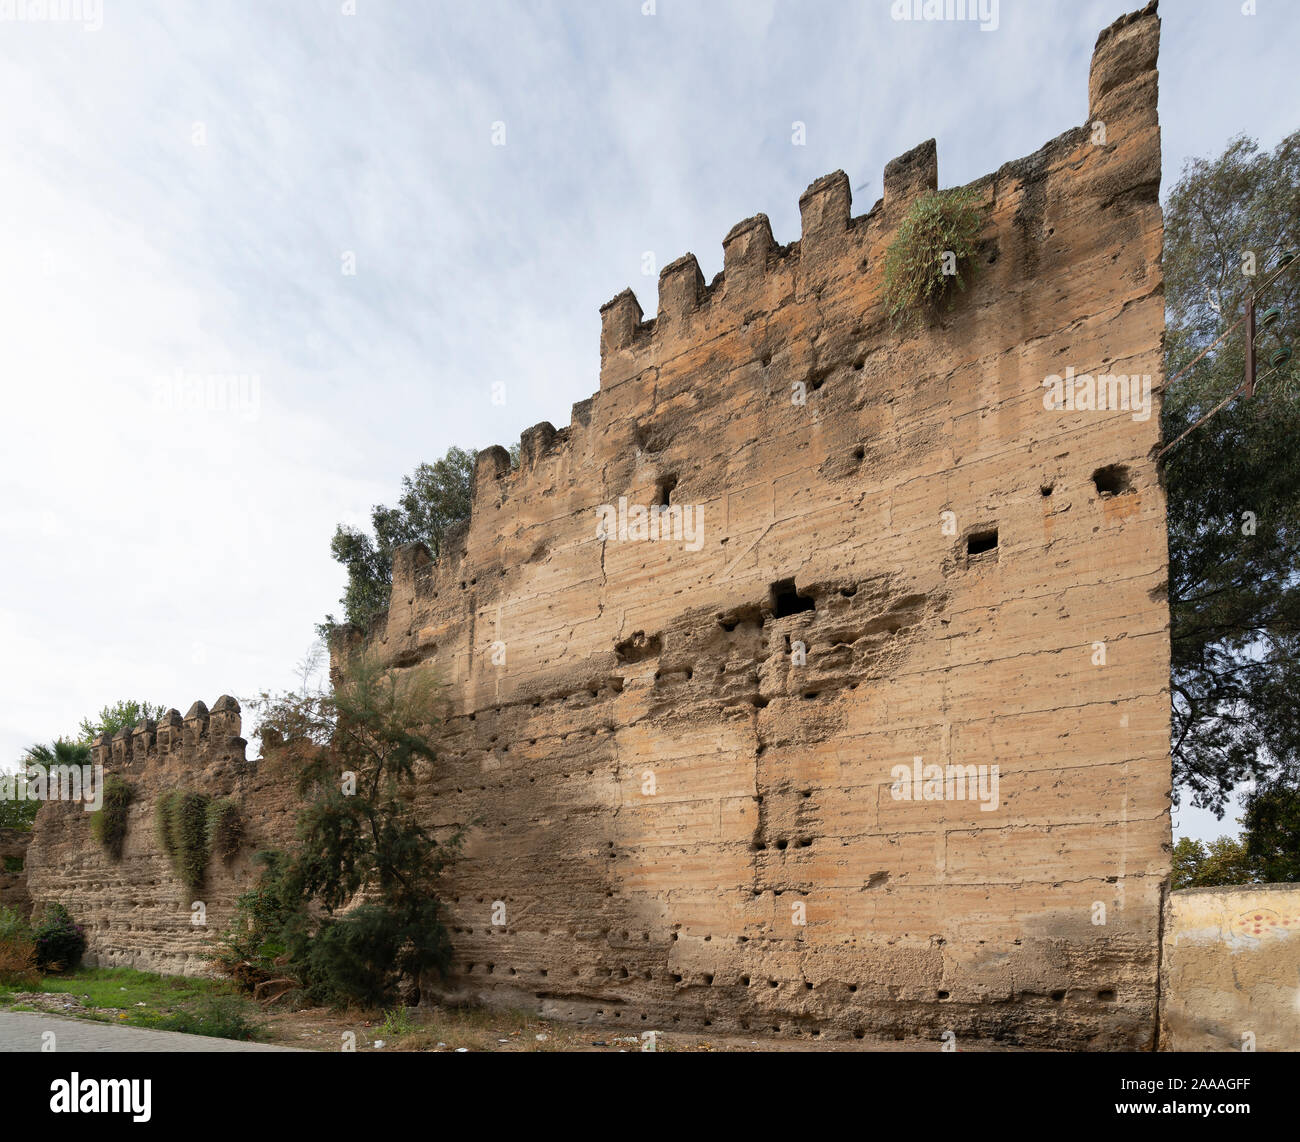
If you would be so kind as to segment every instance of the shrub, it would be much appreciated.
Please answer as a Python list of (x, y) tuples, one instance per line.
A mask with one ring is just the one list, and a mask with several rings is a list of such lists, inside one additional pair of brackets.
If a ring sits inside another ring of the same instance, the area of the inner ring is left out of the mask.
[(103, 780), (103, 806), (91, 816), (92, 835), (111, 858), (118, 861), (121, 857), (127, 828), (128, 808), (134, 798), (134, 789), (117, 775), (109, 775)]
[[(302, 800), (295, 851), (286, 858), (272, 895), (278, 914), (259, 945), (246, 934), (227, 941), (225, 955), (245, 974), (266, 959), (235, 959), (235, 953), (251, 944), (260, 955), (268, 945), (283, 947), (273, 966), (289, 965), (277, 975), (294, 977), (310, 1001), (375, 1006), (388, 1003), (401, 991), (418, 993), (425, 973), (444, 973), (451, 959), (449, 936), (440, 913), (441, 873), (463, 842), (464, 829), (440, 838), (422, 824), (413, 806), (419, 770), (438, 763), (431, 727), (438, 722), (436, 681), (428, 671), (396, 672), (365, 659), (353, 659), (336, 690), (264, 696), (252, 704), (263, 716), (261, 728), (316, 743), (298, 762), (299, 792)], [(341, 772), (356, 774), (355, 788), (344, 788)]]
[(304, 909), (300, 902), (291, 902), (291, 894), (286, 888), (284, 875), (286, 862), (282, 853), (272, 851), (256, 853), (254, 860), (263, 867), (257, 884), (237, 898), (235, 916), (229, 929), (220, 936), (209, 954), (217, 970), (247, 992), (253, 992), (258, 984), (291, 974), (277, 963), (287, 953), (286, 932), (291, 923), (303, 917)]
[(206, 816), (206, 841), (209, 855), (217, 857), (227, 864), (237, 855), (242, 839), (242, 825), (237, 804), (232, 799), (217, 799), (208, 806)]
[(75, 923), (63, 905), (56, 903), (47, 904), (33, 935), (35, 946), (36, 965), (39, 971), (73, 971), (79, 966), (86, 946), (86, 941), (83, 928)]
[(0, 983), (33, 983), (40, 977), (36, 967), (36, 948), (30, 924), (17, 910), (10, 908), (0, 908)]
[(168, 857), (173, 869), (188, 889), (195, 890), (202, 885), (208, 857), (207, 828), (207, 812), (210, 798), (203, 794), (176, 790), (163, 795), (156, 805), (156, 825), (161, 846)]
[(341, 917), (324, 919), (309, 939), (290, 951), (307, 966), (306, 993), (314, 1001), (340, 1006), (378, 1007), (392, 1000), (403, 977), (418, 979), (423, 971), (445, 972), (452, 958), (448, 932), (441, 922), (439, 901), (431, 900), (404, 909), (375, 903), (360, 904)]
[(883, 297), (890, 317), (896, 328), (916, 323), (926, 309), (934, 310), (946, 295), (951, 302), (950, 282), (964, 291), (963, 268), (972, 276), (974, 267), (972, 260), (982, 225), (982, 219), (975, 192), (969, 189), (955, 189), (925, 194), (911, 205), (886, 253), (884, 266)]

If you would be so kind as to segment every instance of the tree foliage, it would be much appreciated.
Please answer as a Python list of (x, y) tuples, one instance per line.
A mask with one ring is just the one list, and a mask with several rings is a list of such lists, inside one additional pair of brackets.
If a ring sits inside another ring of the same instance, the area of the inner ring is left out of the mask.
[[(423, 463), (402, 479), (402, 492), (396, 507), (374, 505), (371, 515), (373, 534), (345, 525), (339, 525), (331, 542), (332, 557), (347, 568), (348, 580), (342, 603), (347, 621), (363, 627), (388, 605), (394, 549), (406, 543), (419, 542), (426, 544), (435, 560), (440, 557), (448, 528), (470, 515), (470, 485), (477, 452), (451, 447), (443, 458), (432, 464)], [(333, 617), (327, 615), (326, 628), (334, 624)]]
[(123, 728), (131, 729), (142, 721), (159, 718), (166, 709), (165, 705), (133, 700), (120, 700), (112, 704), (104, 706), (95, 717), (83, 718), (78, 729), (79, 739), (85, 743), (90, 743), (106, 732), (111, 737)]
[(1249, 884), (1257, 880), (1241, 839), (1222, 836), (1207, 845), (1187, 837), (1181, 838), (1173, 849), (1172, 887), (1176, 889)]
[[(1300, 398), (1293, 364), (1262, 382), (1255, 399), (1238, 399), (1179, 444), (1166, 458), (1170, 565), (1172, 748), (1176, 791), (1221, 814), (1234, 786), (1249, 778), (1295, 782), (1300, 762), (1300, 547), (1300, 469), (1295, 452), (1300, 436)], [(1167, 310), (1166, 377), (1174, 377), (1236, 320), (1249, 293), (1275, 264), (1280, 251), (1300, 243), (1300, 133), (1295, 133), (1268, 154), (1247, 138), (1234, 139), (1217, 159), (1189, 162), (1166, 204), (1164, 266)], [(1244, 378), (1244, 339), (1239, 330), (1171, 386), (1164, 399), (1161, 430), (1170, 442), (1230, 393)], [(1268, 290), (1260, 305), (1280, 305), (1283, 318), (1261, 337), (1262, 377), (1271, 350), (1300, 341), (1300, 268), (1298, 264)]]
[(1261, 881), (1271, 883), (1300, 882), (1300, 792), (1290, 783), (1276, 782), (1248, 796), (1245, 805), (1243, 840), (1247, 857)]
[(262, 715), (260, 732), (307, 745), (300, 755), (299, 793), (303, 801), (294, 850), (288, 854), (267, 854), (261, 885), (244, 900), (241, 920), (217, 949), (218, 962), (243, 983), (265, 977), (274, 968), (292, 971), (312, 1000), (373, 1005), (389, 1000), (402, 982), (415, 983), (428, 972), (444, 972), (450, 961), (450, 941), (441, 917), (440, 875), (462, 842), (462, 829), (440, 839), (420, 822), (413, 804), (418, 780), (437, 759), (431, 728), (436, 722), (436, 686), (428, 671), (395, 671), (357, 660), (336, 689), (263, 696), (250, 704)]

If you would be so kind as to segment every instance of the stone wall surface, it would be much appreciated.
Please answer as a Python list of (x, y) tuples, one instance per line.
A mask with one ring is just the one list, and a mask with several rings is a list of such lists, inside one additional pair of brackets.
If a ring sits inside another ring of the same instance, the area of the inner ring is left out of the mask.
[(27, 877), (25, 867), (26, 853), (32, 834), (28, 831), (9, 828), (0, 828), (0, 907), (14, 908), (26, 915), (30, 913), (31, 902), (27, 886)]
[[(48, 801), (40, 807), (27, 854), (28, 887), (35, 902), (58, 900), (87, 931), (87, 964), (184, 974), (208, 974), (212, 968), (203, 953), (233, 918), (235, 898), (254, 884), (258, 875), (252, 859), (257, 850), (281, 847), (292, 838), (297, 805), (294, 773), (270, 759), (248, 761), (241, 732), (241, 710), (235, 699), (223, 695), (211, 709), (197, 701), (183, 718), (177, 710), (94, 743), (94, 762), (126, 782), (133, 791), (122, 858), (113, 860), (92, 838), (90, 813), (77, 801)], [(228, 864), (213, 858), (201, 889), (188, 891), (173, 869), (155, 834), (155, 808), (159, 797), (171, 789), (233, 799), (239, 804), (244, 843), (237, 857)], [(196, 923), (195, 902), (204, 906)]]
[[(984, 214), (976, 278), (948, 310), (907, 334), (891, 329), (881, 295), (885, 252), (909, 206), (938, 182), (933, 141), (886, 165), (883, 199), (856, 218), (842, 171), (815, 181), (801, 198), (802, 236), (780, 246), (762, 214), (736, 225), (723, 242), (724, 271), (708, 284), (690, 254), (662, 270), (656, 314), (647, 321), (630, 290), (602, 307), (600, 388), (559, 431), (544, 422), (523, 433), (519, 468), (499, 446), (478, 453), (471, 514), (436, 564), (419, 545), (397, 552), (390, 607), (368, 632), (346, 631), (333, 645), (335, 671), (364, 651), (401, 670), (433, 671), (447, 687), (441, 761), (419, 795), (425, 819), (442, 829), (476, 821), (448, 888), (457, 961), (447, 992), (631, 1030), (689, 1027), (820, 1037), (941, 1033), (1100, 1049), (1152, 1046), (1156, 1022), (1159, 922), (1170, 860), (1167, 564), (1164, 501), (1155, 466), (1164, 321), (1156, 70), (1159, 24), (1153, 5), (1102, 32), (1091, 65), (1088, 121), (971, 185)], [(155, 791), (189, 781), (242, 798), (256, 839), (286, 835), (290, 792), (244, 758), (237, 726), (173, 750), (144, 740), (115, 760), (146, 784), (120, 866), (109, 865), (74, 812), (47, 805), (32, 848), (32, 894), (59, 897), (91, 928), (100, 960), (197, 971), (202, 941), (145, 821)], [(1045, 407), (1043, 379), (1069, 371), (1150, 377), (1150, 411)], [(998, 766), (998, 798), (899, 798), (895, 769)], [(699, 528), (676, 540), (636, 539), (636, 509), (662, 504)], [(218, 921), (248, 872), (242, 856), (209, 889), (209, 921)], [(634, 528), (602, 527), (622, 504)]]
[(1207, 1051), (1300, 1051), (1300, 885), (1279, 884), (1183, 890), (1170, 893), (1165, 912), (1161, 981), (1160, 1047), (1164, 1050)]

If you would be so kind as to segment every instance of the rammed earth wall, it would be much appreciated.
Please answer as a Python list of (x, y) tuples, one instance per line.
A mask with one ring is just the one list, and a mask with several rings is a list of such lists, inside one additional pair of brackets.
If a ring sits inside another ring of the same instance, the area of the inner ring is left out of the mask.
[[(975, 282), (938, 321), (906, 336), (890, 330), (881, 297), (884, 254), (911, 202), (937, 185), (936, 147), (928, 142), (885, 167), (883, 200), (855, 218), (843, 172), (816, 181), (801, 198), (802, 237), (781, 247), (761, 214), (736, 226), (724, 241), (724, 272), (707, 284), (690, 254), (663, 269), (652, 319), (627, 291), (602, 308), (600, 389), (560, 431), (545, 423), (523, 433), (518, 471), (499, 446), (479, 454), (471, 520), (438, 566), (418, 547), (400, 552), (387, 617), (336, 648), (336, 666), (362, 647), (401, 667), (435, 671), (449, 686), (445, 763), (425, 794), (429, 819), (445, 825), (481, 817), (453, 880), (458, 992), (636, 1030), (677, 1025), (822, 1036), (952, 1031), (1077, 1046), (1145, 1046), (1154, 1036), (1159, 915), (1170, 856), (1165, 505), (1153, 461), (1160, 406), (1095, 408), (1077, 378), (1122, 375), (1159, 389), (1163, 324), (1156, 14), (1152, 7), (1103, 32), (1093, 58), (1088, 122), (971, 185), (986, 215)], [(652, 521), (648, 508), (665, 502), (682, 513)], [(1070, 374), (1070, 407), (1049, 381)]]
[[(428, 822), (448, 828), (478, 819), (448, 889), (457, 958), (447, 991), (634, 1031), (679, 1027), (821, 1036), (942, 1033), (1098, 1049), (1150, 1046), (1155, 1034), (1159, 921), (1171, 846), (1165, 508), (1156, 468), (1163, 317), (1156, 69), (1158, 22), (1153, 5), (1102, 32), (1092, 61), (1088, 121), (971, 185), (984, 214), (976, 281), (937, 319), (906, 335), (890, 329), (881, 292), (885, 252), (910, 204), (938, 185), (937, 150), (928, 142), (885, 166), (883, 200), (855, 217), (843, 172), (817, 180), (802, 196), (800, 240), (779, 246), (762, 214), (738, 224), (724, 240), (724, 271), (708, 284), (690, 254), (663, 269), (652, 319), (627, 291), (602, 308), (600, 388), (560, 431), (541, 423), (523, 434), (517, 471), (499, 446), (479, 453), (471, 516), (437, 566), (419, 546), (397, 553), (390, 609), (370, 632), (346, 632), (333, 646), (335, 670), (363, 651), (447, 683), (442, 762), (419, 796)], [(32, 852), (34, 895), (66, 897), (106, 961), (193, 967), (198, 940), (139, 806), (119, 869), (88, 847), (86, 828), (56, 806), (44, 811)], [(256, 832), (283, 829), (285, 791), (241, 759), (195, 746), (193, 757), (143, 753), (158, 786), (201, 779), (244, 798)], [(1150, 415), (1089, 400), (1079, 377), (1149, 377)], [(214, 889), (218, 915), (244, 868)]]
[[(126, 782), (133, 793), (122, 857), (114, 860), (95, 843), (91, 831), (91, 814), (77, 801), (50, 801), (40, 807), (27, 854), (28, 887), (35, 902), (60, 901), (86, 930), (88, 964), (183, 974), (206, 974), (212, 969), (205, 955), (214, 936), (226, 928), (234, 916), (235, 898), (257, 881), (252, 856), (258, 850), (285, 846), (293, 837), (297, 799), (293, 771), (271, 759), (247, 760), (239, 703), (225, 695), (211, 709), (197, 701), (183, 718), (176, 710), (93, 744), (93, 763)], [(173, 869), (155, 834), (155, 811), (159, 798), (172, 790), (233, 798), (239, 805), (245, 844), (231, 863), (210, 859), (202, 887), (189, 891)]]

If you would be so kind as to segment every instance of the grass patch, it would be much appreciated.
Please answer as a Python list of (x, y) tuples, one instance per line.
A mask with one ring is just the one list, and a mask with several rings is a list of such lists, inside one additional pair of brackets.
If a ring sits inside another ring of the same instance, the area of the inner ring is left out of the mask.
[(257, 1007), (233, 992), (225, 981), (191, 977), (165, 976), (123, 968), (94, 968), (66, 975), (47, 975), (32, 983), (0, 985), (0, 1004), (6, 1004), (10, 1010), (41, 1010), (29, 1001), (13, 1006), (12, 997), (19, 993), (64, 994), (87, 1010), (65, 1012), (54, 1006), (53, 1011), (103, 1022), (235, 1039), (257, 1038), (260, 1029), (252, 1017)]

